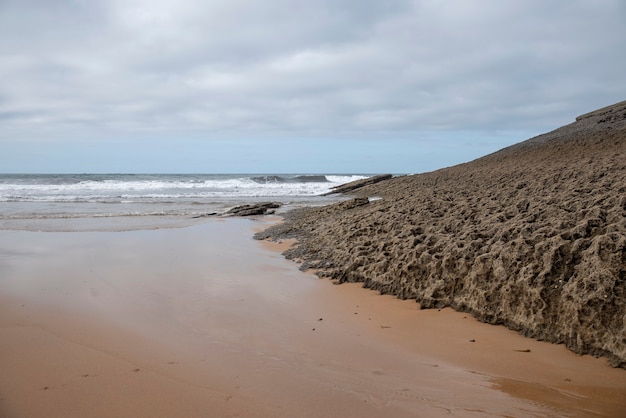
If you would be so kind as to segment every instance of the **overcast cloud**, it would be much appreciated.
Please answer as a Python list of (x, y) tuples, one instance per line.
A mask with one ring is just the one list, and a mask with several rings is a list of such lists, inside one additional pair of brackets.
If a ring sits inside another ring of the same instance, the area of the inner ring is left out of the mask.
[(465, 161), (571, 122), (579, 114), (626, 99), (626, 3), (622, 0), (413, 0), (318, 0), (312, 1), (175, 0), (0, 0), (0, 172), (56, 171), (175, 171), (420, 172)]

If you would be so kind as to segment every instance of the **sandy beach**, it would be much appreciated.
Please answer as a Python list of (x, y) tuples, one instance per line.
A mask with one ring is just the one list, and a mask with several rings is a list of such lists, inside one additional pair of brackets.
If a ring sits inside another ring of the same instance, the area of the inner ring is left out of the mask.
[(0, 231), (0, 417), (200, 417), (447, 416), (619, 416), (626, 408), (626, 377), (623, 370), (610, 368), (604, 360), (573, 354), (562, 346), (532, 341), (504, 328), (481, 324), (464, 314), (446, 310), (420, 311), (415, 301), (403, 301), (350, 284), (338, 286), (299, 271), (296, 265), (279, 255), (290, 243), (274, 244), (252, 240), (253, 233), (267, 226), (270, 220), (218, 219), (183, 228), (119, 232), (48, 232)]

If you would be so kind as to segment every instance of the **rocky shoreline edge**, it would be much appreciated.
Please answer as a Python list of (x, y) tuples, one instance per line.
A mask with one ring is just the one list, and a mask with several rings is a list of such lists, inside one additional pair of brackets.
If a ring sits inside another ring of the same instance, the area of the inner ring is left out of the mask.
[(470, 162), (428, 173), (398, 177), (386, 176), (382, 180), (339, 190), (355, 198), (324, 207), (299, 208), (282, 214), (284, 221), (256, 234), (255, 239), (280, 240), (295, 237), (298, 242), (283, 254), (301, 263), (301, 270), (314, 269), (317, 275), (338, 282), (362, 282), (364, 287), (418, 302), (421, 308), (439, 308), (448, 307), (471, 314), (482, 322), (504, 325), (528, 337), (564, 345), (575, 353), (607, 357), (611, 366), (626, 368), (626, 105), (626, 101), (579, 116), (573, 123)]

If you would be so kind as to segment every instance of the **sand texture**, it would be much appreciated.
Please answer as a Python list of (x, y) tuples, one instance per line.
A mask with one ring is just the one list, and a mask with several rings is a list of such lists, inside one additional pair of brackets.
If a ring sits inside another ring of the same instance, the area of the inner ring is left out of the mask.
[(316, 269), (318, 275), (341, 282), (363, 282), (364, 286), (403, 299), (414, 299), (424, 308), (451, 307), (491, 324), (502, 324), (526, 336), (555, 343), (563, 343), (574, 352), (608, 357), (611, 365), (625, 367), (626, 360), (626, 101), (581, 116), (573, 123), (468, 163), (424, 174), (396, 177), (351, 191), (357, 199), (321, 208), (309, 208), (286, 213), (285, 222), (259, 234), (257, 238), (298, 238), (298, 244), (285, 252), (286, 256), (303, 262), (302, 269)]
[(358, 284), (336, 285), (300, 272), (278, 252), (252, 239), (253, 227), (268, 227), (245, 219), (217, 219), (187, 228), (118, 232), (56, 232), (0, 231), (0, 418), (55, 417), (312, 417), (620, 417), (626, 406), (626, 381), (623, 370), (610, 368), (601, 360), (568, 352), (564, 347), (530, 340), (507, 329), (483, 324), (450, 309), (420, 311), (415, 303), (362, 290)]

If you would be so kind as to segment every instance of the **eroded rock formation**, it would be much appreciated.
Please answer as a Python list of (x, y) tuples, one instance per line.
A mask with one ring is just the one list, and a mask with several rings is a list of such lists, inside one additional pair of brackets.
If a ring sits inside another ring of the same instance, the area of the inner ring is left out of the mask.
[(363, 282), (365, 287), (406, 299), (415, 299), (424, 308), (452, 307), (491, 324), (503, 324), (527, 336), (565, 345), (573, 351), (608, 357), (613, 366), (626, 366), (626, 101), (580, 116), (574, 123), (468, 163), (424, 174), (393, 178), (356, 189), (353, 193), (358, 197), (379, 196), (383, 199), (359, 205), (348, 205), (344, 202), (326, 207), (301, 209), (285, 214), (285, 222), (259, 234), (257, 238), (297, 237), (299, 242), (284, 255), (303, 261), (303, 268), (315, 268), (320, 276), (343, 282)]

